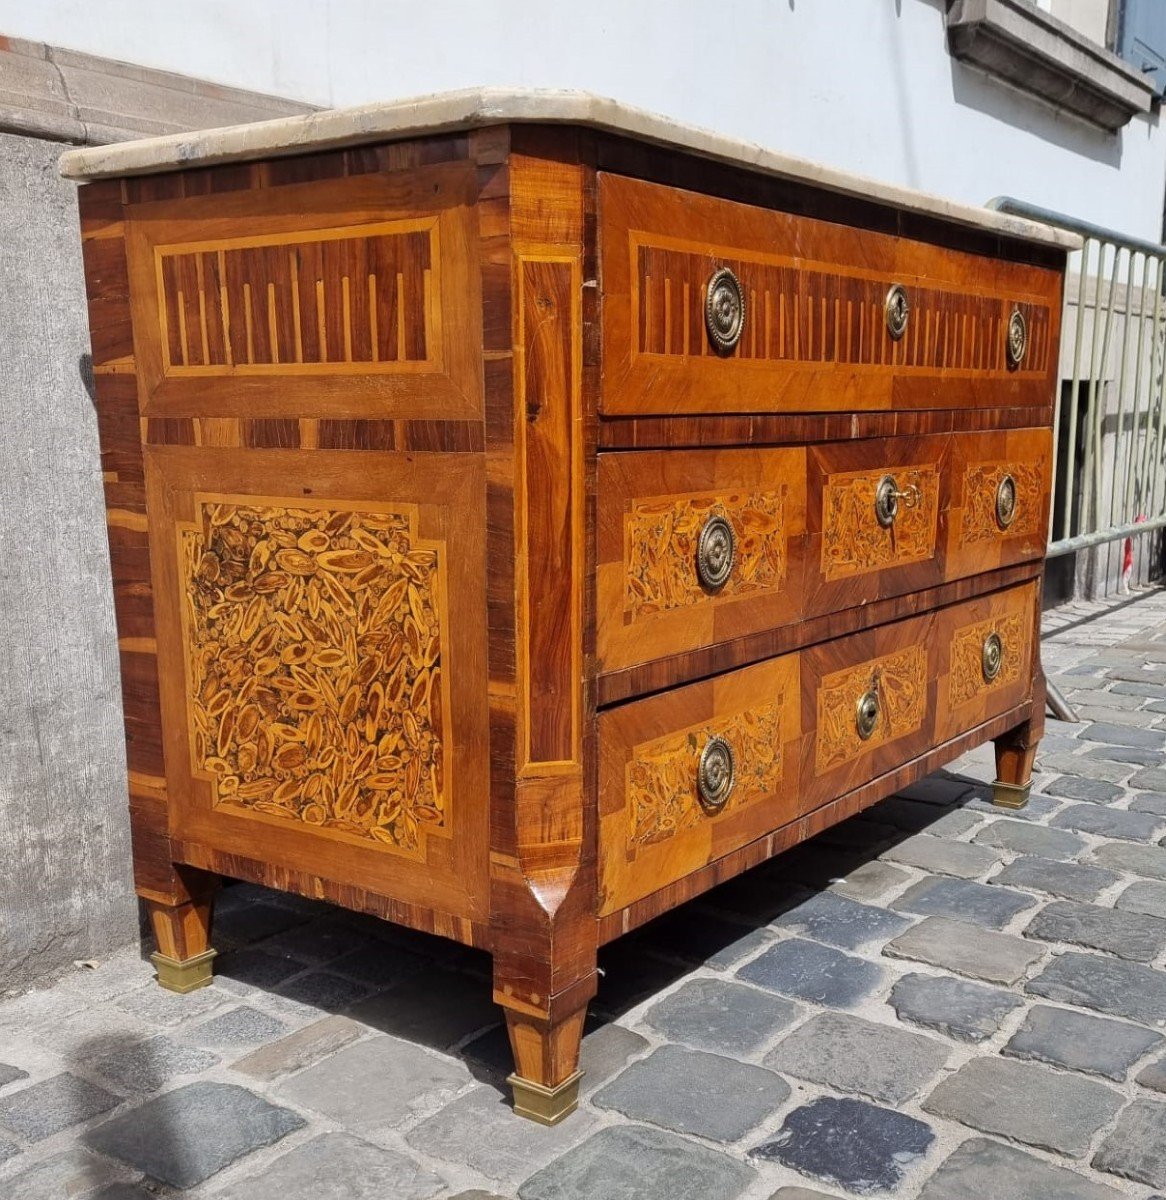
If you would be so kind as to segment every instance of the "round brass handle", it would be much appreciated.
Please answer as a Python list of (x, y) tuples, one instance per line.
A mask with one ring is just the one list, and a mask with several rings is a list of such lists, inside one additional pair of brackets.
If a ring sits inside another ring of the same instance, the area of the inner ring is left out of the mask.
[(707, 332), (714, 347), (720, 352), (728, 352), (736, 346), (742, 335), (746, 314), (744, 296), (740, 282), (732, 270), (722, 267), (712, 275), (707, 285), (705, 312)]
[(984, 640), (982, 648), (982, 671), (985, 681), (989, 683), (996, 679), (1000, 672), (1002, 666), (1004, 649), (1002, 640), (998, 633), (992, 632)]
[(735, 785), (735, 757), (731, 745), (721, 736), (712, 736), (705, 745), (699, 758), (697, 786), (700, 799), (710, 809), (720, 809), (725, 805)]
[(699, 536), (697, 550), (697, 573), (702, 585), (709, 590), (720, 590), (729, 579), (735, 560), (735, 536), (731, 524), (723, 515), (712, 515), (706, 521)]
[(995, 505), (995, 514), (998, 525), (1003, 529), (1008, 528), (1014, 520), (1017, 509), (1017, 491), (1015, 479), (1011, 474), (1006, 474), (1000, 481), (996, 490)]
[(900, 499), (908, 509), (917, 506), (921, 499), (921, 493), (918, 487), (912, 484), (900, 491), (893, 476), (886, 475), (880, 481), (876, 489), (875, 502), (876, 519), (881, 526), (886, 528), (892, 525), (898, 515)]
[(1007, 352), (1010, 363), (1014, 366), (1019, 366), (1025, 357), (1027, 349), (1027, 323), (1019, 308), (1013, 310), (1010, 316), (1007, 329)]
[(868, 740), (873, 734), (880, 720), (880, 706), (878, 692), (872, 687), (858, 699), (856, 707), (856, 730), (861, 740)]
[(910, 306), (906, 290), (902, 285), (896, 283), (892, 285), (887, 294), (885, 301), (885, 317), (887, 329), (891, 338), (895, 340), (901, 339), (906, 331), (910, 312)]

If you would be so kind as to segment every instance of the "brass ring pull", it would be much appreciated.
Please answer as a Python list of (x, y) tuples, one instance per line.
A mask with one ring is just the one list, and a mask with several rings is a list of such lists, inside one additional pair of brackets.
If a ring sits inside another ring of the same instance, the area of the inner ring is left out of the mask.
[(705, 317), (708, 336), (717, 352), (726, 353), (736, 346), (742, 335), (746, 314), (744, 296), (740, 282), (732, 270), (728, 268), (721, 268), (715, 272), (709, 280), (706, 291)]
[(856, 706), (856, 728), (859, 738), (864, 741), (869, 740), (877, 728), (881, 715), (878, 691), (873, 686), (858, 699)]
[(715, 591), (723, 587), (729, 578), (735, 561), (735, 535), (731, 524), (723, 515), (715, 514), (707, 518), (699, 536), (697, 550), (697, 571), (700, 582), (707, 589)]
[(876, 490), (875, 505), (876, 518), (881, 526), (886, 528), (892, 525), (898, 515), (900, 499), (908, 510), (915, 507), (920, 503), (922, 496), (920, 489), (912, 483), (907, 488), (900, 490), (893, 476), (887, 475), (881, 479)]
[(982, 671), (985, 681), (990, 683), (996, 679), (1002, 667), (1004, 649), (1002, 640), (998, 633), (992, 632), (984, 640), (982, 648)]
[(906, 290), (902, 285), (896, 283), (892, 285), (887, 294), (885, 301), (885, 317), (888, 333), (893, 340), (900, 340), (906, 331), (910, 312), (910, 306)]
[(1026, 356), (1027, 346), (1027, 322), (1018, 307), (1011, 312), (1007, 328), (1007, 350), (1009, 361), (1013, 366), (1019, 366)]
[(995, 514), (998, 525), (1003, 529), (1008, 528), (1014, 520), (1017, 509), (1017, 489), (1014, 477), (1010, 474), (1006, 474), (1000, 481), (996, 490), (995, 505)]
[(711, 736), (705, 746), (699, 758), (697, 783), (699, 797), (704, 805), (712, 810), (718, 810), (725, 805), (735, 785), (735, 755), (728, 741), (719, 736)]

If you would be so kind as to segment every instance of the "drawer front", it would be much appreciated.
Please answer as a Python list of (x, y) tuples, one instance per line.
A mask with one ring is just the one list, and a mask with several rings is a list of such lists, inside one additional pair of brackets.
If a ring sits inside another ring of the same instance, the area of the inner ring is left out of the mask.
[[(599, 207), (604, 359), (601, 410), (610, 415), (716, 412), (786, 412), (1048, 405), (1055, 380), (1062, 283), (1056, 271), (1003, 261), (612, 175), (600, 174)], [(903, 288), (907, 310), (906, 328), (891, 330), (900, 309), (889, 299), (894, 285)], [(1010, 354), (1010, 335), (1022, 325), (1024, 345), (1018, 362)], [(738, 287), (722, 276), (709, 301), (709, 284), (723, 268), (733, 273)]]
[(1039, 625), (1039, 583), (1033, 582), (960, 604), (943, 612), (937, 638), (935, 737), (939, 744), (1021, 702), (1031, 695), (1034, 651)]
[[(789, 655), (604, 712), (599, 717), (600, 759), (600, 915), (616, 911), (793, 819), (797, 815), (801, 722), (799, 656)], [(702, 756), (714, 782), (724, 744), (729, 747), (734, 765), (732, 789), (723, 801), (717, 795), (702, 796), (699, 784)]]
[(771, 450), (636, 452), (601, 455), (599, 461), (597, 604), (597, 650), (601, 671), (611, 671), (797, 621), (801, 610), (805, 514), (805, 449)]
[(808, 812), (928, 750), (932, 740), (935, 683), (932, 658), (934, 637), (940, 615), (931, 613), (806, 649), (801, 655), (804, 681), (802, 725), (813, 732), (806, 740), (802, 767), (801, 812)]
[(947, 434), (930, 437), (882, 439), (810, 447), (807, 468), (808, 545), (806, 599), (806, 615), (817, 615), (935, 585), (944, 581), (941, 531), (946, 521), (948, 464), (951, 441)]
[(955, 439), (950, 464), (951, 502), (947, 533), (946, 569), (948, 578), (957, 578), (1043, 556), (1047, 541), (1051, 484), (1052, 432), (1043, 428), (982, 434), (964, 434)]

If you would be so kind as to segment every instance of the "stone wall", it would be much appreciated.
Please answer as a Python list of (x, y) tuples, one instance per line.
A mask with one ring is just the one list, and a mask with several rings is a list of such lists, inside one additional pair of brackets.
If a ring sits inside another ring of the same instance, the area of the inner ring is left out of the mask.
[(90, 395), (89, 350), (75, 185), (60, 179), (56, 163), (66, 141), (111, 141), (147, 129), (158, 132), (286, 114), (304, 107), (76, 55), (56, 61), (50, 47), (0, 41), (0, 470), (0, 616), (7, 646), (0, 656), (0, 993), (24, 987), (81, 959), (99, 958), (138, 934), (138, 915), (132, 887), (117, 649), (95, 417)]

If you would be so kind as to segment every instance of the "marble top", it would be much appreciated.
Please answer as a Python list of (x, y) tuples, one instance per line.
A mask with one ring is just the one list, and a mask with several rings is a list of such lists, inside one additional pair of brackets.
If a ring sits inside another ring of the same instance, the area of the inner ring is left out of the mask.
[(80, 180), (159, 173), (228, 162), (249, 161), (469, 129), (497, 124), (534, 122), (582, 126), (619, 134), (768, 175), (802, 182), (843, 194), (1034, 242), (1075, 250), (1081, 243), (1075, 235), (1028, 220), (870, 179), (671, 119), (586, 92), (500, 88), (477, 88), (319, 112), (247, 124), (73, 150), (62, 155), (59, 168), (65, 177)]

